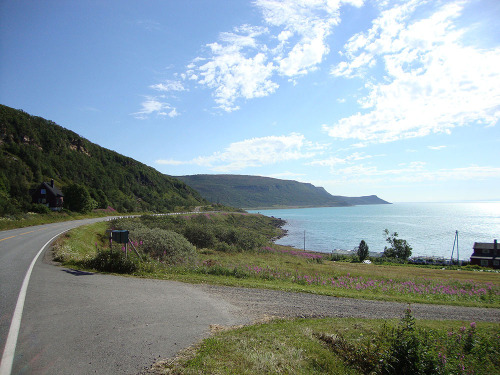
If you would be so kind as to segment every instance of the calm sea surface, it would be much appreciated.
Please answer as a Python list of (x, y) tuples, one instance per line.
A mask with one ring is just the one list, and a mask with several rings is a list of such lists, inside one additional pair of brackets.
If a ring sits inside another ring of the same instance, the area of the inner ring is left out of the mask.
[[(306, 249), (323, 252), (330, 252), (335, 249), (351, 250), (358, 246), (361, 240), (365, 240), (372, 252), (382, 252), (387, 243), (383, 232), (386, 228), (391, 232), (398, 232), (400, 238), (407, 240), (413, 249), (413, 256), (433, 256), (450, 258), (455, 240), (455, 231), (458, 231), (458, 247), (460, 259), (468, 260), (473, 251), (472, 249), (474, 242), (493, 242), (493, 238), (500, 240), (500, 202), (482, 202), (478, 203), (397, 203), (390, 205), (373, 205), (363, 206), (268, 210), (248, 211), (255, 213), (259, 212), (265, 215), (282, 218), (288, 222), (284, 227), (288, 231), (288, 235), (277, 241), (278, 244), (289, 245), (302, 249), (304, 245), (304, 232), (305, 230)], [(456, 260), (456, 246), (454, 256)]]

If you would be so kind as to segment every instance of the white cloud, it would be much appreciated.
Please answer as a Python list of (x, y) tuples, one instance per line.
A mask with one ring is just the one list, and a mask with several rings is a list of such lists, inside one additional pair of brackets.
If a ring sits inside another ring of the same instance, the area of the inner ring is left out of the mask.
[(132, 114), (135, 118), (140, 119), (147, 119), (151, 115), (155, 114), (158, 116), (167, 116), (172, 118), (178, 116), (179, 114), (176, 109), (168, 103), (161, 101), (162, 97), (147, 96), (145, 102), (144, 100), (141, 104), (142, 107), (141, 110)]
[(217, 42), (207, 44), (208, 56), (198, 57), (189, 64), (184, 77), (211, 89), (217, 106), (223, 110), (229, 112), (239, 109), (238, 100), (264, 97), (274, 93), (280, 87), (276, 81), (279, 76), (285, 76), (293, 85), (297, 82), (294, 77), (301, 76), (315, 70), (329, 52), (329, 48), (326, 39), (332, 33), (333, 27), (340, 22), (339, 8), (344, 4), (360, 6), (364, 3), (360, 0), (345, 1), (333, 0), (297, 0), (293, 1), (275, 0), (255, 0), (254, 4), (262, 13), (265, 26), (242, 25), (231, 32), (222, 32)]
[(464, 2), (460, 1), (446, 3), (426, 18), (414, 19), (419, 6), (428, 1), (410, 1), (383, 11), (380, 17), (373, 22), (373, 26), (368, 32), (354, 35), (345, 46), (346, 60), (332, 68), (332, 75), (349, 78), (365, 75), (376, 64), (385, 68), (385, 77), (379, 81), (372, 77), (366, 87), (368, 94), (359, 101), (362, 111), (341, 119), (335, 124), (322, 126), (331, 137), (342, 139), (357, 139), (368, 142), (387, 142), (400, 139), (425, 136), (432, 133), (450, 133), (454, 127), (470, 124), (480, 124), (484, 126), (494, 126), (500, 118), (500, 47), (481, 49), (466, 45), (463, 41), (466, 30), (457, 28), (457, 21), (463, 10)]
[(447, 147), (448, 146), (442, 145), (438, 146), (428, 146), (428, 149), (435, 150), (441, 150)]
[(313, 166), (332, 167), (332, 168), (338, 165), (342, 165), (351, 163), (355, 161), (358, 161), (372, 158), (372, 155), (365, 155), (362, 153), (357, 152), (343, 158), (335, 157), (331, 157), (327, 159), (321, 160), (316, 160), (307, 164)]
[(332, 171), (339, 183), (351, 183), (356, 182), (371, 183), (375, 183), (383, 181), (386, 186), (389, 183), (413, 183), (435, 181), (455, 181), (476, 180), (496, 178), (500, 178), (500, 167), (482, 166), (473, 165), (464, 167), (430, 170), (425, 162), (415, 162), (400, 164), (398, 168), (388, 169), (379, 169), (377, 166), (360, 164)]
[(155, 90), (164, 92), (179, 91), (184, 91), (188, 90), (186, 89), (181, 81), (165, 81), (165, 82), (152, 85), (149, 87)]
[(160, 159), (155, 161), (157, 164), (166, 165), (171, 165), (175, 166), (189, 164), (189, 162), (182, 161), (171, 159)]
[(216, 172), (225, 172), (236, 171), (251, 167), (257, 167), (265, 165), (269, 165), (291, 160), (298, 160), (313, 157), (317, 152), (318, 147), (311, 143), (305, 140), (305, 136), (295, 133), (285, 136), (271, 136), (258, 138), (254, 138), (230, 144), (224, 151), (215, 153), (209, 156), (200, 156), (189, 161), (163, 160), (157, 160), (157, 163), (171, 165), (192, 164), (207, 167)]
[[(269, 61), (265, 53), (259, 51), (256, 38), (267, 32), (266, 28), (246, 26), (235, 29), (233, 33), (222, 33), (219, 42), (208, 44), (212, 57), (207, 59), (196, 59), (189, 65), (188, 76), (199, 83), (214, 90), (215, 101), (221, 109), (230, 112), (240, 108), (234, 102), (239, 98), (249, 99), (268, 95), (277, 89), (278, 85), (270, 80), (274, 69), (273, 63)], [(198, 61), (203, 63), (197, 66)]]
[(330, 51), (326, 39), (332, 32), (334, 26), (340, 24), (340, 16), (339, 9), (344, 3), (360, 7), (364, 1), (339, 1), (305, 0), (292, 1), (276, 0), (256, 0), (255, 4), (261, 9), (266, 23), (281, 30), (277, 37), (280, 43), (273, 51), (277, 53), (276, 60), (279, 74), (289, 77), (306, 74), (316, 69)]

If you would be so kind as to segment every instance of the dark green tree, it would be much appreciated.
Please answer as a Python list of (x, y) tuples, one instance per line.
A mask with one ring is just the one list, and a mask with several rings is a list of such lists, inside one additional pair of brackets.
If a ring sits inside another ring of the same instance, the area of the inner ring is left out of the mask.
[(361, 262), (362, 262), (368, 257), (369, 253), (369, 248), (365, 241), (363, 240), (361, 240), (357, 250), (357, 254), (360, 261)]
[(396, 232), (390, 234), (389, 230), (385, 228), (384, 233), (386, 236), (386, 241), (392, 246), (384, 248), (384, 256), (390, 258), (397, 258), (402, 260), (406, 260), (410, 257), (412, 253), (412, 249), (410, 245), (405, 240), (398, 238), (398, 233)]
[(64, 206), (70, 210), (84, 213), (89, 212), (93, 209), (97, 207), (97, 203), (90, 195), (88, 191), (85, 186), (80, 185), (76, 184), (72, 184), (63, 188), (64, 198)]

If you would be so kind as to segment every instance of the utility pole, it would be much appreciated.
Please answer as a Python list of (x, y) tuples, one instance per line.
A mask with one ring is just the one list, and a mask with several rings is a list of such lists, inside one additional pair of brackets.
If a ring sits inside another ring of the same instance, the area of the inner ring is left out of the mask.
[(454, 242), (451, 256), (450, 263), (453, 264), (453, 255), (455, 247), (455, 243), (456, 244), (457, 252), (457, 264), (459, 264), (459, 253), (458, 236), (458, 230), (456, 230)]

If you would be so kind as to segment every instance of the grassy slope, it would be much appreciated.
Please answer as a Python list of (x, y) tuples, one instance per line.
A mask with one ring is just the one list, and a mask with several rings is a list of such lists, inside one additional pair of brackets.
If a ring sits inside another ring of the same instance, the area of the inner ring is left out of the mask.
[[(296, 374), (362, 374), (356, 356), (363, 353), (352, 350), (352, 358), (345, 358), (333, 352), (317, 336), (322, 335), (334, 337), (341, 334), (349, 344), (362, 349), (374, 348), (366, 352), (375, 357), (379, 354), (374, 350), (381, 330), (396, 327), (400, 324), (395, 320), (376, 320), (345, 318), (330, 318), (328, 319), (310, 319), (280, 320), (218, 332), (194, 348), (182, 353), (174, 360), (160, 362), (155, 366), (156, 374), (267, 374), (271, 373)], [(463, 364), (473, 371), (455, 372), (461, 364), (459, 359), (449, 358), (446, 366), (442, 364), (441, 373), (464, 373), (491, 374), (499, 370), (500, 365), (496, 359), (499, 349), (497, 344), (481, 352), (479, 341), (495, 343), (500, 331), (499, 325), (492, 323), (477, 323), (476, 328), (476, 352), (467, 353)], [(465, 327), (469, 327), (470, 322), (442, 321), (418, 321), (417, 328), (425, 334), (432, 334), (436, 338), (436, 345), (431, 343), (432, 357), (439, 359), (439, 354), (446, 346), (448, 354), (463, 355), (457, 344), (454, 349), (456, 334), (450, 337), (449, 332), (458, 333)]]
[[(194, 349), (183, 353), (173, 360), (158, 363), (155, 367), (157, 374), (267, 374), (271, 373), (296, 374), (363, 374), (358, 356), (368, 357), (366, 362), (372, 361), (377, 363), (377, 358), (385, 347), (375, 350), (381, 331), (397, 327), (399, 323), (395, 320), (390, 321), (346, 318), (337, 319), (311, 319), (281, 320), (220, 332), (205, 340)], [(433, 373), (447, 374), (454, 373), (464, 373), (489, 374), (497, 372), (500, 368), (497, 358), (499, 347), (497, 339), (500, 332), (500, 325), (492, 323), (477, 324), (475, 330), (475, 347), (469, 352), (465, 352), (457, 342), (459, 334), (471, 322), (439, 321), (417, 321), (418, 336), (423, 342), (427, 334), (435, 338), (436, 342), (424, 342), (430, 346), (429, 354), (440, 368)], [(334, 353), (324, 342), (317, 338), (321, 335), (331, 338), (341, 334), (350, 346), (357, 349), (348, 352), (346, 357)], [(445, 351), (449, 358), (442, 362)]]

